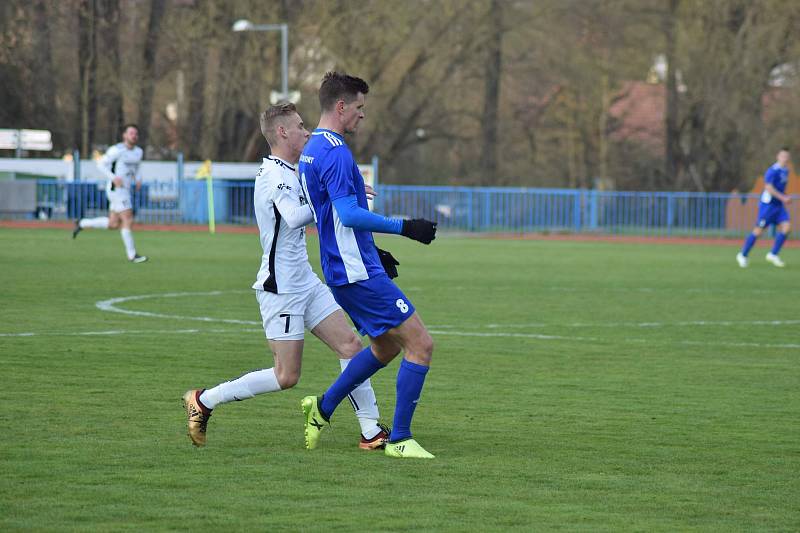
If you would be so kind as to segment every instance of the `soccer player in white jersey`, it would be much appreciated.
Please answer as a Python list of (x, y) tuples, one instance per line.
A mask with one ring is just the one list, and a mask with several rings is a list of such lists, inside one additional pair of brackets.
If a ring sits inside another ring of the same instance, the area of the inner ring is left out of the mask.
[(134, 124), (128, 124), (123, 127), (123, 141), (109, 148), (98, 163), (99, 168), (107, 179), (106, 192), (109, 204), (109, 213), (108, 217), (82, 218), (76, 221), (73, 233), (73, 239), (84, 229), (88, 228), (107, 229), (119, 229), (125, 248), (128, 260), (134, 263), (141, 263), (147, 261), (148, 257), (137, 254), (132, 233), (134, 219), (131, 189), (134, 185), (139, 190), (141, 186), (141, 163), (143, 156), (143, 150), (136, 145), (138, 138), (138, 127)]
[(437, 223), (423, 219), (404, 220), (384, 217), (368, 210), (363, 180), (344, 136), (356, 133), (364, 116), (365, 97), (370, 88), (364, 80), (342, 73), (330, 72), (325, 75), (319, 91), (321, 118), (300, 158), (299, 169), (305, 193), (314, 210), (319, 236), (322, 269), (330, 290), (361, 333), (369, 336), (371, 345), (356, 355), (349, 366), (320, 397), (307, 396), (301, 403), (305, 417), (305, 439), (308, 450), (316, 448), (322, 431), (339, 404), (352, 389), (391, 362), (400, 352), (404, 352), (397, 375), (395, 412), (390, 437), (384, 449), (387, 456), (399, 458), (431, 459), (435, 456), (426, 450), (412, 437), (411, 423), (431, 363), (433, 340), (411, 302), (391, 280), (396, 274), (394, 257), (376, 248), (372, 232), (399, 234), (428, 245), (436, 236)]
[[(304, 196), (294, 167), (309, 135), (293, 103), (283, 103), (269, 107), (261, 116), (261, 129), (271, 148), (271, 155), (264, 160), (255, 180), (254, 202), (263, 253), (261, 267), (254, 285), (266, 335), (274, 357), (275, 367), (253, 371), (209, 389), (193, 389), (186, 392), (183, 399), (187, 412), (189, 437), (194, 445), (203, 446), (206, 442), (207, 424), (213, 408), (223, 403), (248, 399), (260, 394), (285, 390), (294, 386), (300, 378), (304, 333), (306, 327), (338, 355), (343, 372), (352, 357), (363, 349), (361, 344), (329, 290), (312, 271), (307, 254), (304, 226), (314, 221), (312, 212)], [(367, 378), (348, 395), (361, 427), (360, 449), (383, 449), (389, 431), (378, 423), (379, 413), (373, 387)]]

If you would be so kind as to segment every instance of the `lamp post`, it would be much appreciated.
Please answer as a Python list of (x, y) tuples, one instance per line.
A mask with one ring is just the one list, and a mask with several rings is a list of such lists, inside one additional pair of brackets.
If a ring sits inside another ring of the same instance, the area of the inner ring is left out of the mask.
[(289, 98), (288, 83), (288, 24), (284, 23), (280, 24), (255, 24), (248, 20), (244, 19), (240, 19), (233, 24), (232, 29), (234, 32), (257, 31), (281, 31), (281, 98), (285, 100)]

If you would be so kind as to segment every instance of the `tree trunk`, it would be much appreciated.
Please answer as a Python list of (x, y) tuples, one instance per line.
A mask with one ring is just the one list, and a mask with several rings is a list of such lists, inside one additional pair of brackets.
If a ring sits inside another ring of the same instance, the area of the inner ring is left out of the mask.
[(100, 0), (101, 27), (100, 36), (102, 43), (102, 47), (110, 63), (110, 79), (105, 79), (102, 87), (104, 95), (103, 102), (106, 108), (106, 132), (107, 142), (112, 143), (119, 138), (124, 119), (121, 72), (120, 43), (119, 32), (120, 10), (119, 0)]
[(701, 103), (695, 103), (690, 110), (688, 119), (690, 130), (690, 146), (689, 168), (687, 169), (692, 182), (698, 192), (706, 192), (705, 181), (705, 175), (709, 158), (709, 150), (705, 138), (705, 106)]
[(207, 49), (204, 68), (205, 86), (203, 106), (202, 124), (199, 150), (203, 159), (216, 159), (218, 152), (218, 132), (221, 121), (221, 113), (219, 108), (222, 103), (220, 97), (222, 90), (223, 81), (220, 73), (222, 69), (223, 51), (216, 45), (210, 45)]
[(201, 159), (201, 150), (202, 134), (204, 125), (203, 121), (204, 115), (206, 68), (204, 62), (204, 55), (194, 54), (187, 61), (188, 95), (187, 111), (180, 116), (181, 129), (179, 145), (187, 158), (192, 159)]
[(602, 56), (603, 60), (603, 68), (600, 81), (601, 89), (601, 109), (598, 124), (598, 145), (599, 175), (601, 182), (605, 184), (609, 178), (608, 167), (609, 150), (608, 125), (609, 113), (611, 97), (609, 73), (610, 71), (610, 51), (608, 47), (604, 47)]
[(664, 19), (664, 27), (667, 69), (666, 78), (666, 102), (665, 125), (665, 173), (667, 182), (676, 186), (678, 182), (680, 169), (680, 139), (678, 107), (678, 92), (676, 70), (676, 48), (677, 36), (676, 31), (677, 11), (680, 0), (669, 0), (669, 9)]
[(484, 105), (482, 115), (482, 136), (481, 173), (480, 184), (486, 184), (493, 182), (497, 176), (497, 155), (500, 88), (500, 84), (502, 53), (502, 9), (500, 0), (491, 0), (489, 16), (489, 32), (490, 36), (487, 42), (487, 52), (485, 74), (485, 86)]
[(47, 4), (47, 0), (37, 0), (34, 5), (35, 28), (34, 32), (35, 68), (34, 76), (36, 105), (34, 127), (45, 127), (56, 132), (60, 131), (58, 119), (61, 115), (55, 111), (55, 85), (52, 79), (53, 65)]
[(94, 141), (94, 133), (96, 117), (96, 106), (97, 102), (95, 85), (97, 65), (96, 56), (96, 39), (97, 35), (96, 26), (97, 17), (96, 0), (81, 0), (79, 10), (79, 36), (78, 59), (80, 88), (79, 89), (79, 109), (80, 125), (77, 140), (84, 158), (90, 157), (92, 145)]
[(139, 101), (139, 116), (138, 120), (139, 132), (139, 143), (146, 151), (151, 120), (153, 95), (156, 81), (156, 57), (160, 35), (160, 27), (166, 4), (166, 0), (150, 0), (150, 10), (144, 48), (144, 58), (141, 89)]

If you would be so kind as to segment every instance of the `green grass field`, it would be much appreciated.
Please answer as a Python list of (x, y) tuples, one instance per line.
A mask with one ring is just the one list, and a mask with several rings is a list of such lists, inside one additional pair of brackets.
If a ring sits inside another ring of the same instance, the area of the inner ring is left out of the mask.
[[(127, 264), (118, 232), (85, 231), (73, 242), (67, 230), (0, 230), (0, 363), (4, 379), (0, 392), (0, 531), (30, 530), (403, 531), (523, 531), (572, 530), (599, 531), (787, 531), (800, 529), (800, 312), (800, 249), (788, 249), (782, 255), (789, 266), (781, 271), (763, 261), (764, 248), (755, 249), (749, 270), (736, 267), (734, 247), (483, 240), (443, 236), (427, 247), (394, 236), (378, 238), (401, 262), (398, 284), (414, 302), (436, 341), (433, 363), (414, 422), (415, 437), (438, 458), (432, 461), (401, 461), (357, 449), (358, 427), (349, 405), (343, 403), (317, 451), (304, 451), (299, 399), (322, 391), (338, 373), (338, 361), (314, 338), (307, 340), (302, 381), (292, 390), (218, 408), (209, 425), (207, 448), (194, 449), (187, 438), (180, 397), (187, 388), (207, 386), (271, 364), (251, 286), (262, 253), (256, 235), (139, 232), (136, 244), (152, 261), (139, 265)], [(385, 420), (391, 422), (397, 362), (372, 378)], [(143, 314), (126, 314), (98, 309), (98, 301), (144, 295), (148, 298), (118, 301), (114, 308)], [(309, 239), (312, 261), (318, 272), (316, 240)]]

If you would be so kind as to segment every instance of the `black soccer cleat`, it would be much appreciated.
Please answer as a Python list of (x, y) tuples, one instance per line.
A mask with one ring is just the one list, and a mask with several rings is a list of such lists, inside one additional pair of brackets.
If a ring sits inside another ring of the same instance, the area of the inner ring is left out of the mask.
[(72, 232), (72, 238), (75, 239), (80, 232), (84, 229), (80, 227), (80, 219), (76, 219), (74, 228)]

